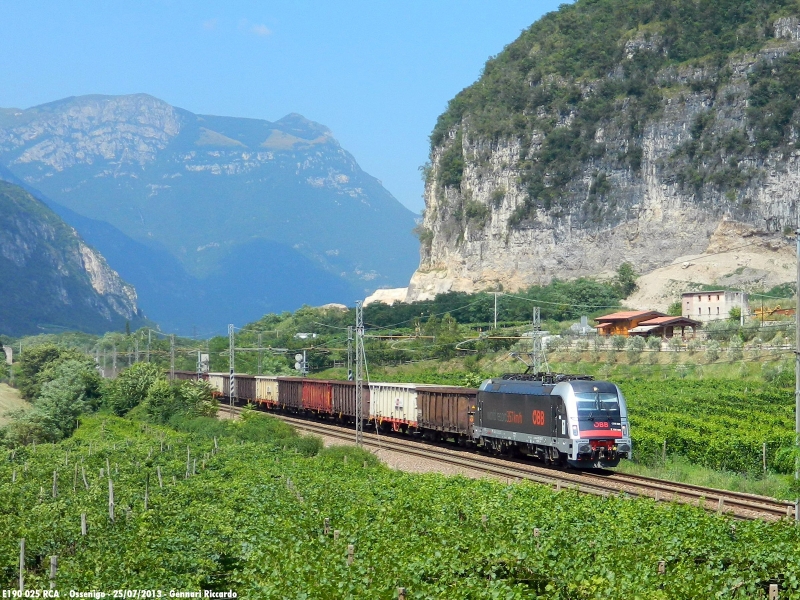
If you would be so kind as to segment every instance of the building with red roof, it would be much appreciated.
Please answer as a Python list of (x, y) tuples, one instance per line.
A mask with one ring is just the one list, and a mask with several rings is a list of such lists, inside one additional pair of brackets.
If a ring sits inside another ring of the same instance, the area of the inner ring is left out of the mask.
[(623, 311), (595, 318), (597, 324), (596, 329), (598, 334), (606, 336), (617, 335), (629, 336), (631, 335), (652, 336), (656, 335), (663, 338), (672, 338), (679, 327), (681, 337), (685, 337), (687, 328), (691, 329), (691, 335), (694, 336), (701, 323), (687, 317), (666, 315), (658, 311)]

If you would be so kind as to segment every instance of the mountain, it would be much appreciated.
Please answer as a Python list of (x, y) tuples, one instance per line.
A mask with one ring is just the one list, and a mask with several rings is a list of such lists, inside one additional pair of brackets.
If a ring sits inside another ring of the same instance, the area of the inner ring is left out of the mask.
[(421, 265), (412, 279), (407, 299), (414, 300), (447, 290), (517, 289), (551, 280), (611, 272), (624, 262), (632, 262), (640, 272), (648, 272), (686, 256), (710, 252), (713, 237), (736, 232), (741, 246), (756, 244), (782, 248), (797, 219), (796, 190), (800, 184), (800, 113), (797, 109), (800, 86), (800, 7), (790, 0), (716, 0), (579, 0), (541, 18), (486, 64), (479, 80), (452, 99), (432, 131), (430, 161), (426, 168), (425, 215), (418, 232), (422, 247)]
[(148, 315), (168, 329), (188, 332), (193, 325), (218, 330), (228, 322), (246, 322), (262, 316), (262, 311), (294, 309), (303, 303), (350, 302), (373, 290), (406, 282), (418, 262), (418, 247), (412, 233), (415, 217), (384, 189), (379, 181), (362, 171), (352, 156), (340, 147), (327, 128), (293, 113), (276, 122), (193, 114), (145, 94), (125, 96), (89, 96), (70, 98), (25, 110), (0, 109), (0, 164), (27, 185), (39, 192), (113, 261), (114, 266), (137, 287)]
[(46, 206), (20, 187), (0, 181), (0, 291), (4, 307), (0, 314), (0, 331), (8, 335), (15, 336), (67, 329), (98, 333), (125, 327), (126, 322), (135, 327), (147, 322), (137, 307), (136, 291), (112, 270), (103, 256), (85, 243), (77, 233)]

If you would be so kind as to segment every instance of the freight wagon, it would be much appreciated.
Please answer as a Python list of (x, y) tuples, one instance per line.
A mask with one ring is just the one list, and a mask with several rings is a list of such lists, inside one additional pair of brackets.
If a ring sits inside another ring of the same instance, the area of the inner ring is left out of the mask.
[[(350, 422), (355, 422), (357, 412), (356, 393), (356, 386), (354, 381), (332, 381), (332, 411), (337, 418)], [(362, 416), (365, 420), (369, 418), (370, 412), (370, 388), (365, 384), (362, 388)]]
[(309, 379), (305, 378), (302, 384), (302, 405), (304, 410), (328, 415), (332, 414), (332, 382), (325, 380)]
[(370, 394), (370, 410), (369, 417), (385, 430), (405, 431), (416, 429), (418, 421), (417, 398), (416, 384), (392, 383), (371, 383), (369, 384)]
[(303, 384), (304, 378), (296, 377), (277, 377), (279, 400), (281, 407), (289, 410), (292, 412), (301, 412), (303, 409)]
[(417, 403), (419, 415), (418, 426), (424, 433), (427, 438), (436, 440), (443, 438), (455, 437), (457, 441), (464, 442), (471, 436), (471, 430), (473, 419), (472, 415), (475, 414), (478, 389), (441, 386), (417, 386)]
[(279, 404), (278, 385), (277, 377), (269, 376), (256, 376), (256, 394), (255, 401), (260, 404), (264, 405), (268, 407), (273, 407)]

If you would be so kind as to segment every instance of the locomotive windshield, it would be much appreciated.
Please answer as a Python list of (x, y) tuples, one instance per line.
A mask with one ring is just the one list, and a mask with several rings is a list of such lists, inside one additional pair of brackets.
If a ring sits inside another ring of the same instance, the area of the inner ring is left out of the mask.
[(599, 418), (620, 417), (620, 407), (619, 400), (616, 393), (583, 392), (581, 393), (575, 393), (579, 419), (590, 419)]

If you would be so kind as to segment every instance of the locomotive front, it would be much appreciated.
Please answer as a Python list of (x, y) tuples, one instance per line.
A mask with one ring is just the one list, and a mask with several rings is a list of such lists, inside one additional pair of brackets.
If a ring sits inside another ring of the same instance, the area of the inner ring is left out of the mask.
[(605, 381), (574, 380), (556, 384), (551, 393), (563, 398), (567, 414), (571, 444), (568, 462), (574, 466), (585, 468), (616, 467), (621, 459), (629, 457), (632, 448), (626, 403), (623, 395), (616, 384)]
[(618, 466), (620, 459), (629, 457), (632, 449), (625, 398), (614, 383), (593, 380), (585, 376), (542, 374), (533, 375), (510, 375), (486, 381), (481, 385), (471, 419), (473, 438), (478, 445), (500, 452), (520, 452), (553, 464), (568, 464), (580, 468), (601, 468)]

